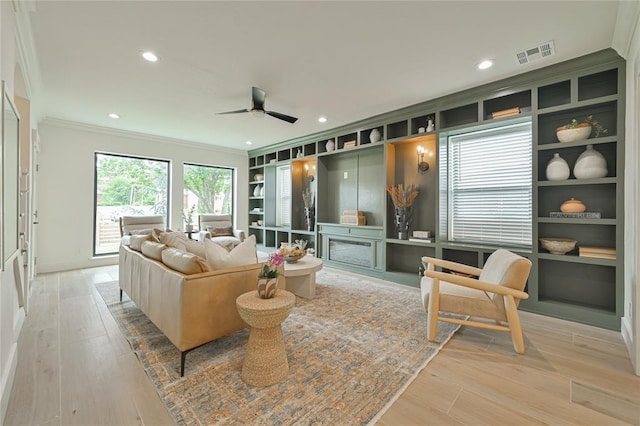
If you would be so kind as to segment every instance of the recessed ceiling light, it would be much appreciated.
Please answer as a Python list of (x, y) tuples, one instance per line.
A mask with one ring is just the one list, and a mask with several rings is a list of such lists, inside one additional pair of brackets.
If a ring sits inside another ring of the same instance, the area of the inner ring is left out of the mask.
[(146, 51), (142, 53), (142, 57), (146, 60), (151, 62), (155, 62), (158, 61), (158, 57), (152, 52), (150, 51)]
[(325, 123), (327, 122), (327, 118), (325, 117), (319, 117), (318, 120), (320, 123)]
[(245, 143), (248, 145), (252, 145), (252, 141), (246, 141)]
[(493, 61), (491, 60), (485, 60), (481, 62), (477, 65), (478, 70), (479, 69), (482, 70), (490, 68), (493, 64)]
[(117, 119), (121, 117), (118, 114), (114, 113), (109, 113), (108, 116), (113, 119)]

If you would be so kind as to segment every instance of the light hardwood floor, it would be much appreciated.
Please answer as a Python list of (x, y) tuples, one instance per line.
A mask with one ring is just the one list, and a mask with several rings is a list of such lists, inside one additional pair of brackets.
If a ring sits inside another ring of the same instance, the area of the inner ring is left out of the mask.
[[(526, 355), (515, 354), (508, 334), (468, 328), (461, 329), (380, 419), (378, 425), (520, 425), (539, 424), (562, 425), (595, 425), (640, 424), (640, 377), (635, 376), (619, 333), (522, 312), (521, 316), (525, 335)], [(20, 336), (18, 365), (5, 425), (161, 425), (174, 423), (95, 288), (93, 283), (117, 280), (117, 267), (102, 267), (40, 276), (34, 283), (30, 311)]]

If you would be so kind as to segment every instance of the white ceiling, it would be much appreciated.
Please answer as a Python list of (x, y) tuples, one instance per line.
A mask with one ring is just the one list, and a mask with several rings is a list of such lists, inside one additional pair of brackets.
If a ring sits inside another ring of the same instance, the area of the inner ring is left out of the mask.
[[(43, 116), (246, 150), (320, 131), (613, 46), (618, 1), (523, 1), (323, 2), (103, 1), (37, 1), (30, 21), (42, 78)], [(251, 114), (219, 115), (215, 112), (250, 108), (251, 86), (258, 86), (267, 92), (265, 108), (300, 118), (294, 125), (267, 116), (259, 119)], [(556, 55), (548, 59), (517, 66), (514, 53), (554, 39)], [(484, 58), (493, 58), (497, 65), (481, 73), (473, 67)], [(161, 59), (156, 63), (145, 62), (140, 56), (142, 50), (153, 50)], [(115, 111), (122, 117), (115, 121), (106, 115)], [(322, 114), (330, 120), (323, 125), (316, 120)]]

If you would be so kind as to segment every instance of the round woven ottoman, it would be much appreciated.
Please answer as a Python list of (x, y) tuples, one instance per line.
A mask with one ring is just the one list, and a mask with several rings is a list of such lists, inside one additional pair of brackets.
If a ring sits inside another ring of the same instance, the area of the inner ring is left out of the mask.
[(289, 369), (284, 340), (280, 325), (288, 316), (295, 303), (295, 294), (280, 289), (272, 299), (261, 299), (256, 291), (245, 293), (237, 298), (236, 303), (240, 316), (251, 328), (242, 373), (242, 378), (246, 383), (256, 386), (267, 386), (285, 381)]

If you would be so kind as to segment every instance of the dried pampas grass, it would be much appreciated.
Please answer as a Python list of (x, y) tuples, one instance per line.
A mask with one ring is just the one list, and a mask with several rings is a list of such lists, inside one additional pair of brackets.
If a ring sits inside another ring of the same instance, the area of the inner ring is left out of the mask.
[(393, 203), (396, 208), (402, 208), (411, 207), (414, 201), (418, 194), (418, 188), (412, 184), (405, 189), (401, 183), (396, 186), (390, 186), (386, 188), (386, 190), (392, 198)]

